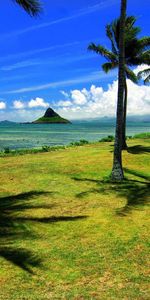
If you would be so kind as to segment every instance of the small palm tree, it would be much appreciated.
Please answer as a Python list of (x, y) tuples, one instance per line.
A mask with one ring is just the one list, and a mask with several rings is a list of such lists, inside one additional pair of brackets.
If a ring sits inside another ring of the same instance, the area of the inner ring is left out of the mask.
[(138, 73), (138, 78), (141, 79), (144, 77), (145, 77), (144, 80), (144, 84), (146, 84), (150, 82), (150, 68), (148, 68), (143, 70), (139, 72)]
[[(138, 65), (149, 61), (149, 56), (147, 48), (150, 44), (150, 37), (144, 37), (140, 39), (137, 39), (137, 36), (140, 31), (139, 27), (134, 26), (136, 19), (133, 15), (125, 18), (125, 72), (126, 78), (124, 84), (124, 111), (123, 116), (122, 145), (122, 149), (127, 149), (126, 140), (126, 123), (127, 101), (127, 84), (126, 80), (127, 78), (136, 83), (138, 82), (138, 78), (130, 68), (133, 65)], [(106, 26), (106, 34), (109, 39), (111, 43), (111, 51), (100, 45), (96, 45), (92, 42), (89, 46), (88, 49), (93, 51), (105, 57), (108, 62), (103, 64), (102, 67), (106, 73), (113, 69), (118, 68), (119, 64), (119, 35), (120, 21), (121, 20), (117, 19), (110, 24)]]
[(11, 0), (13, 1), (22, 7), (29, 15), (34, 16), (38, 15), (41, 11), (41, 4), (39, 0)]

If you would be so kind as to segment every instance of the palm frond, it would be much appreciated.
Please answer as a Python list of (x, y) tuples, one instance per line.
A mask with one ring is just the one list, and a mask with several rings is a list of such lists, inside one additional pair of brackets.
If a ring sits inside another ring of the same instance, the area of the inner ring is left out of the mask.
[[(125, 26), (125, 44), (128, 44), (129, 41), (136, 38), (138, 34), (141, 30), (140, 27), (136, 26), (134, 26), (135, 22), (136, 22), (136, 18), (133, 16), (128, 16), (126, 17)], [(116, 19), (111, 23), (111, 26), (115, 41), (117, 45), (117, 48), (119, 48), (119, 34), (120, 22), (120, 18)]]
[(141, 78), (141, 76), (145, 76), (150, 75), (150, 68), (148, 68), (143, 70), (139, 72), (138, 73), (138, 77)]
[(128, 60), (128, 65), (138, 65), (145, 64), (150, 65), (150, 50), (146, 51), (142, 53), (139, 53), (136, 55), (132, 57), (129, 57)]
[(42, 11), (42, 7), (40, 1), (38, 0), (11, 0), (21, 6), (28, 14), (32, 16), (36, 16)]
[(118, 51), (114, 35), (113, 33), (111, 24), (107, 24), (109, 25), (106, 25), (106, 34), (108, 38), (109, 38), (111, 42), (112, 52), (116, 55), (118, 55)]
[(105, 63), (102, 65), (102, 69), (103, 69), (105, 73), (107, 73), (112, 70), (118, 67), (118, 63), (108, 62), (109, 63)]
[(145, 36), (145, 37), (138, 39), (138, 46), (140, 50), (141, 48), (141, 51), (145, 51), (149, 49), (150, 49), (150, 37), (149, 36)]
[(137, 84), (138, 82), (138, 76), (130, 69), (126, 66), (125, 67), (126, 77), (132, 81), (133, 82)]
[(91, 50), (98, 54), (99, 54), (107, 59), (107, 60), (112, 62), (117, 60), (117, 56), (115, 54), (104, 47), (100, 45), (96, 45), (93, 43), (92, 43), (88, 46), (88, 50)]
[(141, 79), (146, 76), (146, 78), (144, 80), (144, 84), (148, 83), (149, 81), (150, 83), (150, 68), (148, 68), (143, 70), (139, 72), (138, 73), (137, 77), (138, 75), (138, 79)]
[(144, 80), (144, 84), (149, 83), (150, 81), (150, 75), (148, 75)]

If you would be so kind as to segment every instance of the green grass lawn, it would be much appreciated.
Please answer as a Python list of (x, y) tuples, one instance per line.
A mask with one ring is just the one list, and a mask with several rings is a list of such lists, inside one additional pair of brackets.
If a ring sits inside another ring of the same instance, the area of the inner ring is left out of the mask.
[(64, 149), (52, 152), (11, 156), (0, 158), (0, 181), (1, 185), (0, 212), (0, 300), (51, 300), (64, 299), (69, 300), (74, 299), (78, 300), (87, 299), (123, 299), (127, 300), (132, 299), (148, 300), (150, 294), (148, 289), (149, 283), (148, 271), (149, 267), (149, 221), (148, 200), (150, 188), (149, 179), (150, 162), (149, 155), (149, 139), (132, 139), (128, 140), (129, 150), (123, 152), (123, 161), (126, 179), (122, 184), (108, 183), (107, 179), (111, 171), (113, 143), (98, 143)]

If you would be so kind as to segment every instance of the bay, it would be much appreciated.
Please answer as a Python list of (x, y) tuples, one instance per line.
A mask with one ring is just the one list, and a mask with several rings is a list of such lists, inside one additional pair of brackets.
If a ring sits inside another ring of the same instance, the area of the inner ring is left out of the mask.
[[(34, 148), (41, 147), (45, 145), (49, 146), (60, 145), (67, 145), (73, 142), (83, 139), (90, 141), (97, 141), (109, 135), (115, 135), (115, 124), (113, 120), (106, 120), (100, 121), (75, 121), (71, 124), (20, 124), (18, 123), (0, 124), (0, 151), (7, 147), (11, 149)], [(128, 122), (127, 127), (127, 135), (132, 136), (139, 133), (146, 132), (150, 132), (150, 122)]]

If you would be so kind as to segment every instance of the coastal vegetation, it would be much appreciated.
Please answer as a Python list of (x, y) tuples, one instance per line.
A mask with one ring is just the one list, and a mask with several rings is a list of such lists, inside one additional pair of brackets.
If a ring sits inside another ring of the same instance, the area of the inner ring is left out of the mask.
[[(50, 152), (55, 151), (62, 150), (74, 147), (88, 145), (88, 144), (95, 145), (99, 143), (108, 142), (113, 142), (115, 139), (113, 135), (109, 135), (106, 137), (102, 138), (97, 142), (91, 142), (87, 140), (83, 139), (79, 140), (80, 141), (71, 142), (70, 144), (66, 145), (59, 145), (51, 146), (45, 145), (41, 147), (31, 148), (12, 149), (8, 148), (10, 147), (5, 147), (4, 149), (0, 151), (0, 157), (9, 156), (29, 154), (33, 154), (45, 152)], [(133, 136), (127, 136), (127, 139), (145, 139), (150, 140), (150, 133), (148, 132), (144, 133), (137, 134)]]
[(79, 299), (132, 299), (148, 299), (149, 295), (148, 290), (149, 238), (148, 233), (149, 229), (148, 198), (150, 193), (149, 174), (149, 136), (144, 134), (128, 140), (128, 151), (123, 151), (123, 161), (126, 165), (125, 171), (125, 180), (121, 183), (109, 183), (108, 179), (112, 162), (113, 142), (90, 143), (80, 146), (73, 146), (57, 151), (33, 154), (1, 157), (0, 166), (1, 197), (0, 202), (0, 266), (1, 299), (19, 300), (24, 299), (35, 300), (66, 299), (70, 300)]
[(58, 116), (49, 118), (42, 117), (32, 123), (39, 124), (43, 123), (41, 124), (46, 123), (44, 124), (53, 123), (64, 123), (62, 124), (67, 123), (65, 124), (70, 123), (69, 121), (65, 119)]

